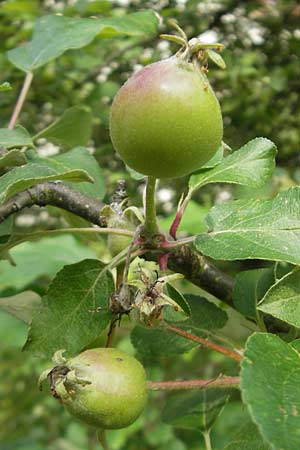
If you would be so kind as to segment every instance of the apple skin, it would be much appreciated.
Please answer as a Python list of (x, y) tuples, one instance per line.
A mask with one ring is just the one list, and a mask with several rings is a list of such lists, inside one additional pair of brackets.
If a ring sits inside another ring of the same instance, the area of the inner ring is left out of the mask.
[(110, 134), (113, 145), (120, 156), (127, 165), (136, 171), (155, 178), (174, 178), (186, 175), (201, 168), (206, 162), (212, 158), (221, 144), (223, 133), (222, 115), (219, 103), (205, 75), (192, 63), (187, 62), (173, 55), (171, 58), (148, 65), (130, 77), (117, 93), (113, 102), (110, 115)]
[[(133, 356), (113, 348), (97, 348), (87, 350), (66, 362), (66, 366), (70, 371), (64, 378), (59, 380), (55, 387), (55, 392), (69, 412), (76, 417), (86, 423), (99, 429), (117, 429), (129, 426), (137, 419), (144, 409), (147, 398), (147, 386), (144, 368)], [(74, 380), (74, 371), (76, 376), (81, 382)]]

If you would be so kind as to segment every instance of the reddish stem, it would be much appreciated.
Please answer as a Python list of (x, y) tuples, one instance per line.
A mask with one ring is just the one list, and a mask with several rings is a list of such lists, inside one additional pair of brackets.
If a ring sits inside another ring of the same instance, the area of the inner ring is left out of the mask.
[(242, 360), (242, 355), (234, 351), (232, 351), (212, 342), (206, 339), (192, 334), (188, 332), (168, 324), (167, 323), (166, 328), (166, 329), (187, 339), (198, 343), (202, 345), (212, 349), (218, 352), (223, 354), (232, 359), (239, 362)]
[(166, 381), (160, 382), (148, 381), (148, 388), (151, 390), (181, 390), (217, 388), (221, 388), (238, 387), (240, 382), (240, 377), (229, 377), (221, 377), (210, 379), (198, 379), (194, 380), (174, 381)]
[(116, 320), (114, 319), (112, 319), (110, 323), (109, 329), (106, 338), (105, 347), (108, 348), (112, 346), (113, 336), (114, 338), (116, 327)]
[(164, 253), (158, 257), (158, 261), (160, 269), (160, 271), (165, 272), (167, 269), (167, 267), (169, 255), (168, 253)]
[(180, 224), (185, 208), (184, 204), (177, 212), (173, 222), (171, 225), (169, 232), (170, 236), (175, 240), (176, 240), (176, 234)]

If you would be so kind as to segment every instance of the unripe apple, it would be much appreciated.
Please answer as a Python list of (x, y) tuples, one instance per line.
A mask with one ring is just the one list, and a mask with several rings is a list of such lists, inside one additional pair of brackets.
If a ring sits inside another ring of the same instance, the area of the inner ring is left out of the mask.
[(86, 350), (77, 356), (54, 368), (47, 375), (53, 395), (60, 399), (69, 412), (86, 423), (100, 429), (116, 429), (126, 427), (133, 423), (139, 416), (144, 409), (147, 397), (147, 388), (145, 372), (143, 366), (131, 355), (113, 348), (97, 348)]
[(221, 144), (223, 129), (222, 117), (219, 103), (205, 75), (198, 66), (177, 56), (151, 64), (136, 73), (120, 88), (113, 101), (110, 117), (110, 135), (115, 148), (125, 163), (130, 167), (140, 173), (157, 178), (172, 178), (186, 175), (201, 168), (215, 153)]

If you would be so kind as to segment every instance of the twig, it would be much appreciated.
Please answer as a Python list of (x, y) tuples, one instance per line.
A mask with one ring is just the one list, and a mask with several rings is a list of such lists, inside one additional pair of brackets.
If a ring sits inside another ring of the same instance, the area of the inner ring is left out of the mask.
[(170, 391), (173, 390), (182, 390), (203, 389), (220, 388), (224, 388), (239, 387), (240, 379), (239, 377), (229, 377), (221, 377), (210, 379), (201, 379), (178, 381), (161, 381), (163, 382), (148, 381), (148, 388), (155, 391), (158, 390)]
[(231, 306), (233, 306), (232, 295), (234, 283), (234, 279), (219, 269), (210, 262), (202, 255), (191, 247), (187, 245), (183, 245), (169, 253), (168, 262), (168, 268), (173, 271), (183, 274), (187, 280), (207, 291), (219, 299)]
[(44, 237), (65, 234), (69, 233), (78, 234), (104, 234), (102, 235), (111, 234), (125, 236), (132, 236), (132, 232), (128, 230), (112, 228), (95, 228), (97, 227), (89, 228), (66, 228), (68, 227), (59, 229), (38, 231), (33, 233), (18, 234), (14, 234), (11, 240), (8, 240), (5, 244), (1, 245), (1, 252), (10, 250), (12, 248), (24, 242), (38, 240)]
[(212, 450), (210, 435), (209, 429), (207, 432), (207, 430), (202, 432), (203, 436), (205, 442), (206, 450)]
[[(36, 205), (41, 206), (52, 205), (64, 209), (82, 217), (88, 221), (101, 227), (107, 227), (106, 218), (99, 214), (104, 204), (94, 199), (86, 196), (74, 189), (61, 183), (51, 182), (44, 182), (31, 187), (24, 191), (19, 193), (0, 206), (0, 223), (10, 216), (26, 207)], [(177, 241), (181, 246), (168, 249), (168, 267), (171, 271), (183, 274), (188, 281), (204, 289), (229, 305), (233, 307), (232, 298), (232, 294), (234, 283), (233, 278), (223, 272), (206, 259), (205, 257), (188, 245), (183, 245), (183, 241)], [(150, 250), (147, 254), (147, 259), (149, 259), (157, 261), (157, 251)], [(192, 238), (187, 238), (186, 243)]]
[(171, 325), (167, 324), (166, 329), (189, 340), (196, 342), (204, 346), (212, 349), (218, 352), (223, 354), (228, 357), (236, 361), (240, 362), (242, 359), (242, 355), (234, 351), (232, 351), (212, 342), (206, 339), (192, 334), (179, 328), (175, 327)]
[(193, 191), (189, 190), (189, 192), (181, 203), (179, 208), (178, 209), (174, 219), (170, 227), (169, 233), (172, 238), (176, 241), (176, 237), (177, 231), (179, 227), (184, 213), (191, 198)]
[(60, 182), (43, 182), (35, 185), (17, 194), (0, 206), (0, 224), (11, 215), (22, 210), (23, 208), (35, 205), (41, 206), (52, 205), (64, 209), (77, 215), (89, 221), (102, 227), (106, 225), (106, 218), (100, 215), (100, 212), (103, 206), (101, 202), (85, 195), (78, 191)]
[(9, 129), (13, 129), (15, 125), (21, 111), (28, 92), (33, 78), (33, 73), (29, 71), (26, 75), (20, 94), (18, 98), (13, 112), (8, 126)]
[(110, 324), (106, 337), (105, 347), (108, 348), (112, 346), (112, 342), (115, 334), (116, 326), (117, 322), (119, 321), (119, 317), (117, 316), (118, 317), (113, 317), (110, 322)]
[[(117, 315), (114, 314), (110, 322), (110, 325), (107, 333), (105, 345), (106, 348), (111, 347), (115, 335), (117, 323), (121, 321), (121, 317), (118, 313)], [(118, 291), (121, 287), (123, 282), (124, 268), (125, 264), (121, 262), (116, 268), (116, 289), (117, 293)]]

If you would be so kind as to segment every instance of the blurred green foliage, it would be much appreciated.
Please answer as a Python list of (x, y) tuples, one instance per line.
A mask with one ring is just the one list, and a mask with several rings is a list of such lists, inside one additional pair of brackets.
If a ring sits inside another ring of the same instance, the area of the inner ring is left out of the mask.
[[(249, 1), (223, 0), (215, 1), (185, 0), (65, 0), (9, 0), (0, 2), (0, 85), (8, 80), (12, 89), (0, 93), (0, 127), (6, 127), (25, 75), (8, 62), (5, 52), (25, 42), (31, 37), (33, 27), (38, 17), (55, 13), (76, 17), (117, 17), (146, 8), (155, 9), (163, 17), (162, 32), (170, 31), (165, 19), (176, 18), (189, 37), (201, 35), (203, 40), (223, 42), (225, 46), (223, 55), (227, 65), (227, 71), (221, 71), (211, 64), (209, 77), (221, 103), (225, 125), (224, 139), (234, 149), (256, 136), (266, 136), (276, 143), (279, 150), (278, 157), (282, 167), (278, 169), (271, 183), (256, 195), (261, 196), (270, 195), (299, 181), (299, 175), (294, 167), (299, 160), (300, 98), (300, 70), (299, 59), (300, 37), (300, 7), (298, 1)], [(113, 151), (109, 138), (108, 121), (109, 108), (115, 93), (132, 72), (141, 66), (169, 56), (176, 48), (173, 44), (157, 39), (127, 38), (95, 41), (82, 49), (68, 52), (58, 59), (38, 69), (20, 119), (23, 126), (34, 136), (61, 116), (68, 107), (85, 105), (91, 109), (93, 117), (93, 131), (90, 146), (106, 175), (108, 196), (114, 191), (116, 181), (121, 178), (127, 178), (129, 195), (135, 203), (140, 204), (142, 199), (136, 184)], [(38, 360), (20, 352), (26, 338), (27, 326), (1, 311), (0, 319), (0, 450), (92, 450), (98, 448), (94, 433), (67, 415), (59, 403), (45, 393), (37, 391), (37, 377), (44, 366)], [(109, 442), (112, 450), (194, 450), (205, 449), (201, 432), (174, 429), (160, 420), (167, 394), (152, 393), (145, 414), (129, 428), (109, 434)], [(143, 360), (151, 380), (216, 376), (219, 372), (236, 375), (235, 365), (208, 351), (193, 349), (189, 353), (154, 361)], [(190, 233), (202, 231), (200, 220), (214, 203), (233, 197), (246, 197), (249, 193), (246, 188), (234, 188), (217, 185), (202, 190), (191, 204), (182, 227)], [(241, 425), (248, 420), (248, 414), (236, 394), (218, 419), (212, 432), (212, 443), (215, 450), (222, 449), (237, 432), (237, 422)], [(53, 273), (78, 255), (58, 256), (55, 248), (47, 250), (47, 271), (40, 265), (38, 273), (30, 278), (29, 288), (42, 295)], [(171, 188), (162, 182), (158, 192), (158, 204), (162, 227), (167, 229), (178, 198), (187, 181), (180, 179), (173, 182)], [(7, 284), (1, 288), (1, 297), (17, 293), (17, 287), (10, 284), (8, 263), (3, 261), (0, 270), (7, 273)], [(238, 323), (240, 317), (232, 315), (229, 326), (236, 331), (237, 339), (241, 339), (249, 332)], [(132, 349), (126, 328), (131, 328), (129, 321), (120, 334), (118, 346), (126, 350)], [(98, 239), (92, 250), (84, 251), (106, 255), (102, 241)], [(61, 219), (54, 210), (51, 220), (47, 217), (47, 224), (51, 226)], [(35, 270), (33, 262), (24, 267), (25, 277), (27, 269)], [(39, 224), (46, 220), (39, 216)], [(71, 243), (74, 254), (77, 247)]]

